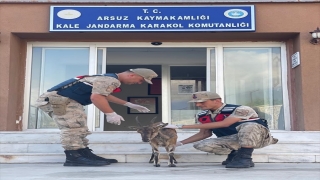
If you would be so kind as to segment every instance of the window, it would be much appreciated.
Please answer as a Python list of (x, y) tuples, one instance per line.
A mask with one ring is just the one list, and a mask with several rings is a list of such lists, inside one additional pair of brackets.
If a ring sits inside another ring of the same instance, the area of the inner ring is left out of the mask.
[(278, 48), (223, 48), (223, 55), (224, 91), (225, 102), (231, 104), (237, 104), (249, 106), (255, 109), (261, 118), (267, 119), (270, 129), (284, 129), (284, 121), (282, 89), (280, 47)]
[(33, 47), (32, 52), (31, 76), (30, 89), (30, 96), (28, 129), (36, 129), (53, 128), (57, 128), (55, 122), (46, 114), (37, 108), (33, 106), (37, 99), (39, 95), (43, 93), (48, 89), (61, 82), (70, 78), (81, 75), (85, 75), (89, 73), (89, 48), (51, 48)]

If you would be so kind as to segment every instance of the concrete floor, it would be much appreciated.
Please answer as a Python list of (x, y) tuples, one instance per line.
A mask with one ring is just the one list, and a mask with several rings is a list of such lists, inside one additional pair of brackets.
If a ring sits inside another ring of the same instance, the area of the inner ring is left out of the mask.
[(256, 163), (254, 168), (242, 169), (228, 169), (217, 163), (181, 163), (177, 164), (177, 167), (167, 167), (165, 162), (162, 162), (160, 167), (153, 167), (152, 164), (146, 163), (118, 163), (106, 166), (98, 167), (65, 167), (60, 164), (0, 164), (0, 180), (85, 180), (89, 179), (102, 180), (170, 180), (205, 180), (210, 179), (233, 180), (247, 179), (254, 180), (281, 180), (320, 180), (320, 163)]

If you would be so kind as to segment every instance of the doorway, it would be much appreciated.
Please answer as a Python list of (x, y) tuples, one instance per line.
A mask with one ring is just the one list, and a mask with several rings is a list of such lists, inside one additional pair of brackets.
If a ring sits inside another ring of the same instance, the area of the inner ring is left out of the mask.
[(191, 103), (188, 101), (192, 100), (192, 93), (200, 91), (206, 91), (206, 66), (170, 66), (170, 84), (171, 88), (170, 92), (171, 100), (171, 120), (172, 124), (184, 124), (184, 125), (197, 123), (195, 121), (195, 115), (202, 110), (195, 106), (195, 103)]
[[(151, 85), (145, 83), (142, 84), (135, 84), (131, 85), (121, 84), (121, 92), (111, 94), (121, 99), (134, 103), (139, 103), (140, 105), (149, 106), (146, 104), (151, 104), (149, 108), (151, 113), (140, 113), (136, 110), (132, 110), (124, 106), (119, 105), (111, 103), (110, 104), (112, 108), (115, 112), (123, 117), (125, 121), (121, 123), (121, 126), (107, 123), (104, 124), (104, 131), (132, 131), (127, 126), (136, 126), (137, 124), (135, 119), (138, 117), (139, 121), (142, 125), (147, 125), (152, 118), (156, 117), (155, 122), (162, 121), (162, 111), (161, 109), (162, 105), (161, 94), (150, 94), (149, 90)], [(126, 71), (130, 69), (141, 68), (146, 68), (151, 69), (157, 73), (160, 80), (161, 78), (161, 65), (133, 65), (127, 64), (129, 65), (107, 65), (106, 69), (106, 73), (117, 73)], [(146, 102), (144, 100), (152, 101), (152, 102), (145, 104), (142, 103)], [(106, 122), (105, 116), (103, 121)], [(139, 102), (134, 102), (135, 99)]]
[[(106, 122), (104, 114), (99, 118), (104, 122), (96, 123), (103, 127), (103, 131), (132, 131), (127, 126), (137, 126), (136, 119), (137, 116), (142, 125), (146, 125), (149, 124), (152, 118), (157, 117), (155, 121), (158, 122), (174, 122), (176, 118), (187, 120), (193, 119), (196, 109), (193, 107), (187, 108), (181, 108), (178, 104), (186, 103), (185, 106), (191, 106), (186, 100), (189, 94), (196, 90), (200, 89), (205, 90), (206, 84), (206, 48), (106, 48), (106, 60), (105, 73), (117, 73), (136, 68), (148, 68), (154, 70), (158, 75), (158, 77), (153, 79), (153, 84), (151, 85), (144, 83), (140, 85), (128, 85), (122, 84), (121, 86), (122, 92), (113, 94), (113, 95), (124, 100), (129, 101), (133, 99), (138, 99), (140, 101), (149, 100), (156, 105), (150, 105), (151, 108), (157, 108), (151, 113), (140, 113), (123, 106), (115, 104), (111, 104), (112, 109), (122, 116), (125, 120), (120, 126), (107, 123)], [(194, 89), (181, 92), (181, 88), (185, 89), (192, 86)], [(180, 87), (180, 94), (173, 94), (177, 87)], [(173, 82), (180, 83), (180, 86), (174, 87)], [(167, 93), (165, 92), (170, 89), (174, 90)], [(189, 112), (183, 116), (179, 113), (185, 113)], [(194, 66), (190, 66), (190, 62), (194, 64)], [(166, 71), (169, 67), (170, 71)], [(174, 98), (170, 98), (172, 94)]]

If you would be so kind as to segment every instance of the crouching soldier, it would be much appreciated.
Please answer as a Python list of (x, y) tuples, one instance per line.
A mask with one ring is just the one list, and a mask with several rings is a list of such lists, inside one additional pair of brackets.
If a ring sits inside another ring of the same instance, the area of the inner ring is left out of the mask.
[(123, 117), (119, 115), (110, 107), (109, 102), (111, 102), (129, 107), (130, 108), (138, 110), (140, 112), (147, 112), (150, 110), (145, 107), (125, 101), (115, 97), (111, 93), (120, 91), (119, 86), (120, 88), (121, 83), (128, 84), (140, 84), (145, 81), (152, 84), (151, 79), (158, 76), (155, 72), (149, 69), (138, 68), (116, 74), (114, 73), (108, 74), (81, 76), (67, 80), (51, 88), (39, 97), (36, 103), (36, 106), (48, 114), (56, 123), (60, 130), (61, 142), (62, 146), (65, 150), (66, 160), (63, 166), (101, 166), (119, 162), (115, 159), (107, 159), (96, 155), (92, 153), (88, 146), (88, 139), (85, 137), (90, 134), (86, 123), (87, 117), (84, 111), (84, 106), (88, 105), (92, 103), (101, 111), (106, 114), (106, 119), (108, 123), (119, 125), (124, 121)]
[[(188, 102), (194, 102), (196, 106), (201, 108), (203, 111), (196, 115), (196, 118), (200, 124), (188, 125), (169, 125), (165, 128), (196, 129), (201, 129), (198, 133), (186, 139), (177, 142), (177, 146), (178, 146), (194, 142), (194, 148), (210, 153), (214, 153), (219, 155), (228, 154), (228, 156), (226, 160), (222, 162), (222, 165), (226, 165), (226, 168), (245, 168), (254, 167), (254, 164), (252, 160), (253, 149), (262, 148), (271, 144), (276, 144), (278, 140), (272, 137), (267, 126), (266, 120), (259, 118), (257, 113), (251, 108), (246, 106), (226, 104), (221, 101), (221, 97), (217, 94), (211, 92), (203, 91), (192, 94), (192, 100)], [(216, 138), (205, 139), (212, 136), (212, 132), (218, 137)]]

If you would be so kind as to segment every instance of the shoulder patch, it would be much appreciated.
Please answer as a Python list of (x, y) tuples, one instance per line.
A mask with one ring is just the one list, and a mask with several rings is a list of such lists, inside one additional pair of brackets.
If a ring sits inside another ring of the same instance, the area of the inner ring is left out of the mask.
[(227, 111), (233, 111), (237, 108), (235, 107), (225, 107), (221, 110), (222, 112)]
[(225, 107), (222, 109), (227, 110), (232, 110), (236, 108), (237, 107)]
[(234, 111), (234, 110), (240, 106), (240, 105), (226, 104), (226, 106), (220, 110), (222, 111), (220, 112), (230, 112), (230, 113)]

